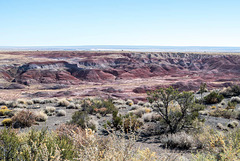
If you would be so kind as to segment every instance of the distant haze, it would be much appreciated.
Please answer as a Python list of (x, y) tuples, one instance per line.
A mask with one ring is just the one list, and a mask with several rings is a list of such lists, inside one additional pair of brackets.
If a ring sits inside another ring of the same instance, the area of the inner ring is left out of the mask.
[(28, 46), (21, 47), (13, 46), (9, 46), (3, 47), (5, 46), (0, 46), (0, 51), (38, 51), (36, 50), (43, 51), (128, 51), (149, 52), (213, 52), (234, 53), (240, 53), (240, 47), (214, 47), (194, 46), (134, 46), (114, 45), (93, 45), (89, 46)]

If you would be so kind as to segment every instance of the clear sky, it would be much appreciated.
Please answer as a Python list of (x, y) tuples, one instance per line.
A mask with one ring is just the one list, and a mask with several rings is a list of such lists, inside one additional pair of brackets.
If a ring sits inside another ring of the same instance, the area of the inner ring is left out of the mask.
[(68, 46), (91, 45), (147, 45), (172, 46), (240, 46), (240, 0), (0, 0), (0, 46)]

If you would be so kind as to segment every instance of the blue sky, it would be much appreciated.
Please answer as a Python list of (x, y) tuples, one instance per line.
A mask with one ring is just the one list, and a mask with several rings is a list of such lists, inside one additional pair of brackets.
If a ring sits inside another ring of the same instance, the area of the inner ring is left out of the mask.
[(170, 46), (240, 46), (240, 0), (115, 0), (20, 0), (0, 0), (0, 46), (67, 46), (90, 45), (147, 45)]

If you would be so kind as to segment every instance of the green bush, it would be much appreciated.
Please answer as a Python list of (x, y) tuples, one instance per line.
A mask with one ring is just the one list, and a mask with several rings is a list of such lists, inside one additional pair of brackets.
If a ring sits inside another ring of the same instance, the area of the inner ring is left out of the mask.
[(111, 99), (105, 100), (91, 100), (87, 99), (89, 100), (84, 100), (82, 105), (83, 111), (85, 111), (90, 114), (94, 114), (99, 113), (103, 115), (104, 117), (107, 113), (108, 114), (112, 113), (117, 110), (113, 103)]
[(8, 161), (9, 160), (14, 160), (18, 154), (18, 150), (20, 146), (20, 143), (16, 133), (11, 129), (9, 127), (8, 129), (4, 128), (1, 132), (0, 130), (0, 160), (4, 160)]
[(166, 131), (166, 132), (175, 133), (183, 129), (189, 129), (193, 127), (193, 125), (194, 121), (198, 118), (199, 114), (198, 112), (204, 107), (199, 105), (195, 107), (194, 97), (193, 93), (189, 92), (183, 92), (181, 93), (171, 87), (168, 88), (162, 88), (148, 93), (148, 99), (150, 103), (154, 103), (155, 105), (156, 106), (152, 106), (153, 110), (157, 112), (161, 115), (162, 119), (162, 123), (167, 126)]
[(87, 121), (89, 120), (88, 114), (84, 111), (77, 111), (73, 114), (72, 119), (70, 122), (72, 124), (76, 124), (76, 125), (81, 127), (81, 128), (85, 129), (87, 125)]
[(208, 95), (204, 97), (204, 100), (206, 104), (213, 104), (221, 102), (224, 98), (223, 95), (220, 94), (214, 91), (212, 92)]
[(116, 130), (119, 130), (122, 126), (123, 122), (122, 117), (121, 115), (118, 115), (118, 111), (114, 111), (112, 114), (112, 123)]

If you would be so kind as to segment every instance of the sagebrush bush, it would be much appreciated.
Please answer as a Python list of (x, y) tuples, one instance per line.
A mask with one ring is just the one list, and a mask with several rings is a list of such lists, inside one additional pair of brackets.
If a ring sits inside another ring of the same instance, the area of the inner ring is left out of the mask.
[(35, 123), (36, 117), (34, 113), (28, 110), (23, 110), (19, 111), (12, 117), (13, 125), (14, 128), (19, 128), (19, 127), (23, 128), (26, 127), (30, 127)]
[(233, 120), (235, 121), (230, 121), (227, 126), (230, 128), (235, 128), (239, 125), (238, 121), (237, 121)]
[(39, 104), (41, 101), (42, 100), (38, 98), (35, 98), (33, 99), (32, 100), (34, 104)]
[(209, 113), (207, 113), (211, 116), (218, 117), (223, 117), (228, 119), (233, 118), (237, 118), (239, 114), (239, 112), (229, 109), (217, 108), (217, 109), (209, 111)]
[(32, 100), (26, 100), (26, 104), (29, 105), (33, 105), (34, 104)]
[(46, 108), (44, 110), (46, 114), (53, 113), (56, 111), (56, 108), (52, 106), (46, 106)]
[(151, 112), (152, 113), (147, 113), (143, 114), (143, 116), (142, 117), (145, 122), (155, 122), (160, 120), (161, 118), (162, 117), (158, 114)]
[(69, 103), (69, 105), (65, 108), (70, 109), (75, 109), (76, 107), (77, 106), (73, 103)]
[(135, 110), (130, 111), (127, 113), (131, 113), (137, 116), (138, 117), (142, 117), (143, 114), (151, 112), (151, 109), (143, 107), (141, 107)]
[(17, 99), (16, 102), (18, 104), (26, 104), (26, 100), (22, 99)]
[(66, 115), (66, 111), (64, 110), (58, 110), (57, 112), (56, 110), (56, 115), (59, 116), (65, 116)]
[(233, 102), (240, 103), (240, 97), (231, 97), (230, 101)]
[(220, 123), (217, 123), (217, 126), (216, 126), (219, 130), (228, 131), (229, 129), (227, 127)]
[(57, 105), (60, 106), (66, 107), (71, 103), (66, 99), (60, 99), (59, 101), (58, 99)]
[(162, 140), (162, 142), (165, 146), (166, 147), (172, 149), (189, 149), (193, 147), (194, 145), (195, 140), (194, 139), (191, 135), (189, 135), (185, 132), (180, 132), (178, 133), (172, 134), (167, 136), (166, 138)]
[(220, 91), (220, 95), (221, 94), (225, 97), (229, 97), (236, 96), (240, 95), (240, 86), (236, 85), (233, 85)]
[(45, 122), (48, 118), (48, 116), (42, 111), (37, 112), (35, 113), (36, 121), (43, 122)]

